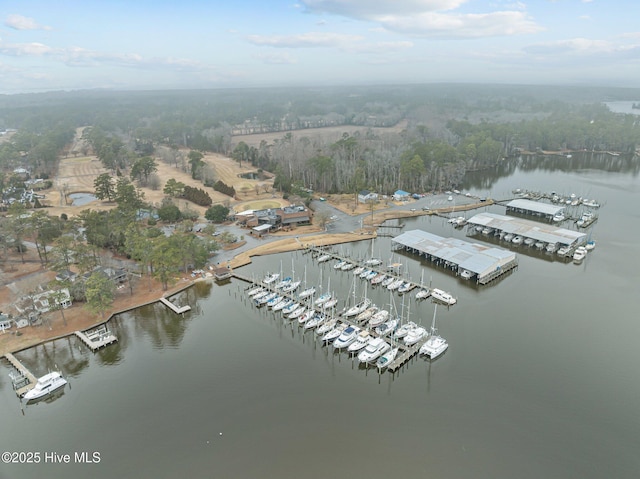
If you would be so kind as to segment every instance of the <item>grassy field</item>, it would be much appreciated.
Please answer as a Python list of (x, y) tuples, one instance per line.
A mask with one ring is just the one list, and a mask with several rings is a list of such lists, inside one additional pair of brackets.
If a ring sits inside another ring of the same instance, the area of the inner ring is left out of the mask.
[(252, 210), (260, 210), (270, 208), (278, 208), (282, 205), (279, 201), (271, 200), (263, 200), (261, 201), (254, 201), (242, 204), (241, 211)]

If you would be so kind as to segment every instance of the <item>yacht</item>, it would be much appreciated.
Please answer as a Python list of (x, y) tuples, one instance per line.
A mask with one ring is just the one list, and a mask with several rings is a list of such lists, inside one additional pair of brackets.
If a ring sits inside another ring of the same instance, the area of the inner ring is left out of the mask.
[(285, 287), (291, 283), (292, 279), (291, 277), (286, 277), (286, 278), (282, 280), (275, 284), (275, 289), (281, 289)]
[(514, 236), (512, 233), (508, 233), (504, 236), (504, 240), (507, 242), (511, 242)]
[(427, 288), (424, 288), (422, 289), (416, 293), (416, 299), (419, 300), (425, 299), (429, 297), (431, 295), (431, 291)]
[(347, 349), (349, 353), (354, 353), (358, 352), (367, 346), (367, 345), (373, 338), (368, 330), (362, 330), (358, 335), (355, 340), (355, 341), (350, 344)]
[(339, 349), (347, 347), (355, 341), (360, 331), (360, 328), (353, 326), (348, 326), (339, 336), (333, 343), (333, 347)]
[(381, 260), (376, 258), (373, 258), (368, 260), (363, 263), (367, 266), (377, 266), (381, 264), (382, 264), (382, 262)]
[(67, 384), (67, 380), (62, 377), (61, 373), (57, 372), (51, 372), (39, 378), (33, 388), (25, 393), (23, 397), (28, 401), (38, 399), (46, 396), (58, 389), (65, 386)]
[(364, 269), (358, 276), (362, 279), (366, 278), (373, 270), (369, 269)]
[[(552, 218), (554, 222), (561, 222), (565, 220), (567, 218), (561, 213), (557, 213)], [(570, 205), (570, 202), (569, 203)]]
[(276, 295), (276, 296), (266, 302), (266, 304), (268, 308), (272, 308), (279, 303), (284, 299), (287, 299), (282, 296), (278, 295)]
[(294, 301), (293, 301), (287, 306), (283, 307), (282, 311), (283, 315), (288, 315), (300, 307), (300, 304)]
[(369, 281), (371, 280), (379, 274), (376, 271), (372, 270), (371, 270), (367, 272), (367, 273), (364, 277), (365, 280)]
[(251, 297), (265, 290), (264, 289), (264, 288), (260, 286), (258, 286), (248, 291), (247, 294), (250, 298)]
[(457, 301), (452, 295), (443, 291), (439, 289), (433, 288), (431, 291), (431, 296), (435, 299), (444, 303), (448, 305), (454, 305)]
[(305, 324), (314, 317), (316, 313), (314, 310), (310, 309), (297, 318), (300, 325)]
[(272, 293), (269, 290), (265, 289), (264, 289), (253, 295), (252, 299), (257, 302), (259, 302), (259, 300), (268, 295)]
[(322, 304), (323, 309), (326, 310), (336, 306), (337, 302), (338, 304), (338, 299), (333, 297), (331, 297), (331, 298)]
[(369, 321), (369, 326), (372, 327), (376, 327), (380, 325), (388, 319), (390, 314), (389, 311), (385, 310), (381, 310), (379, 311), (373, 315)]
[(417, 285), (409, 281), (406, 281), (402, 283), (398, 289), (398, 292), (402, 294), (406, 293), (410, 291), (416, 287)]
[(574, 263), (578, 263), (582, 261), (586, 256), (587, 255), (587, 251), (586, 247), (582, 246), (581, 246), (576, 249), (576, 250), (573, 255), (573, 259)]
[(342, 269), (340, 270), (344, 271), (348, 271), (356, 267), (356, 266), (354, 263), (348, 262), (340, 268)]
[(274, 299), (278, 297), (278, 293), (274, 292), (272, 292), (256, 300), (255, 299), (256, 304), (261, 305), (263, 305)]
[(358, 355), (358, 360), (365, 363), (374, 361), (389, 349), (390, 349), (390, 345), (385, 341), (381, 338), (375, 338), (370, 340), (366, 347)]
[(387, 287), (396, 280), (395, 277), (391, 276), (389, 276), (381, 282), (381, 284), (383, 287)]
[(590, 251), (594, 249), (596, 245), (596, 244), (595, 240), (590, 240), (586, 243), (585, 247), (587, 251)]
[(512, 239), (512, 243), (518, 245), (522, 244), (523, 242), (523, 237), (519, 235), (517, 235)]

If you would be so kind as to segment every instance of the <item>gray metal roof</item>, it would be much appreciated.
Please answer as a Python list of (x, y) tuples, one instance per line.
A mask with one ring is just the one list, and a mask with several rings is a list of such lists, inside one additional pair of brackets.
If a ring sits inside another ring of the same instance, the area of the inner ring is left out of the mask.
[(488, 227), (516, 235), (518, 235), (547, 243), (552, 243), (564, 245), (569, 245), (583, 243), (586, 239), (586, 234), (564, 228), (560, 228), (552, 224), (546, 224), (532, 221), (520, 218), (489, 213), (480, 213), (467, 220), (468, 224)]
[(511, 201), (507, 204), (507, 208), (515, 208), (543, 214), (552, 216), (564, 210), (564, 206), (560, 206), (524, 199), (516, 199)]
[(449, 262), (477, 274), (480, 278), (516, 258), (515, 253), (497, 248), (469, 242), (454, 238), (444, 238), (422, 230), (410, 230), (392, 239), (392, 242), (414, 249)]
[(263, 224), (253, 228), (254, 231), (259, 232), (265, 231), (270, 229), (272, 225), (268, 224)]

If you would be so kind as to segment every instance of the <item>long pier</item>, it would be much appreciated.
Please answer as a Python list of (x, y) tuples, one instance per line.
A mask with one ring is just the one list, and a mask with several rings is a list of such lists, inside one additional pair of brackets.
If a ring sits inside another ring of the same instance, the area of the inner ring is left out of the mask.
[(110, 332), (105, 326), (101, 328), (85, 333), (81, 331), (75, 331), (74, 334), (87, 346), (94, 352), (117, 341), (117, 337)]
[[(30, 390), (35, 386), (37, 379), (14, 355), (10, 353), (6, 353), (5, 356), (12, 366), (17, 370), (20, 375), (19, 377), (12, 376), (12, 380), (14, 381), (14, 389), (19, 397), (23, 396), (26, 392)], [(15, 385), (22, 384), (21, 386), (15, 387)]]
[(188, 305), (187, 305), (180, 307), (177, 306), (172, 302), (163, 297), (158, 300), (177, 314), (182, 314), (190, 310), (192, 308)]

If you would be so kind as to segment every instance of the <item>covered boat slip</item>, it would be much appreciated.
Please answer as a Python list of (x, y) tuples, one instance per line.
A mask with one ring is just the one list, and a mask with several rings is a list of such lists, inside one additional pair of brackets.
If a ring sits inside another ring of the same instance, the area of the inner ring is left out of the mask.
[(548, 220), (551, 220), (554, 216), (563, 212), (564, 210), (564, 206), (560, 206), (524, 199), (515, 199), (505, 205), (507, 212), (513, 212), (517, 213), (543, 217)]
[(479, 284), (485, 284), (493, 280), (517, 266), (516, 254), (510, 251), (468, 242), (454, 238), (445, 238), (420, 230), (412, 230), (404, 233), (392, 239), (392, 248), (396, 250), (401, 249), (420, 255), (439, 265), (446, 267), (461, 275), (466, 270)]
[(585, 243), (587, 239), (586, 234), (548, 224), (539, 223), (515, 217), (484, 212), (474, 216), (467, 221), (469, 228), (482, 227), (491, 229), (495, 235), (506, 234), (518, 235), (524, 238), (529, 238), (542, 243), (573, 248)]

